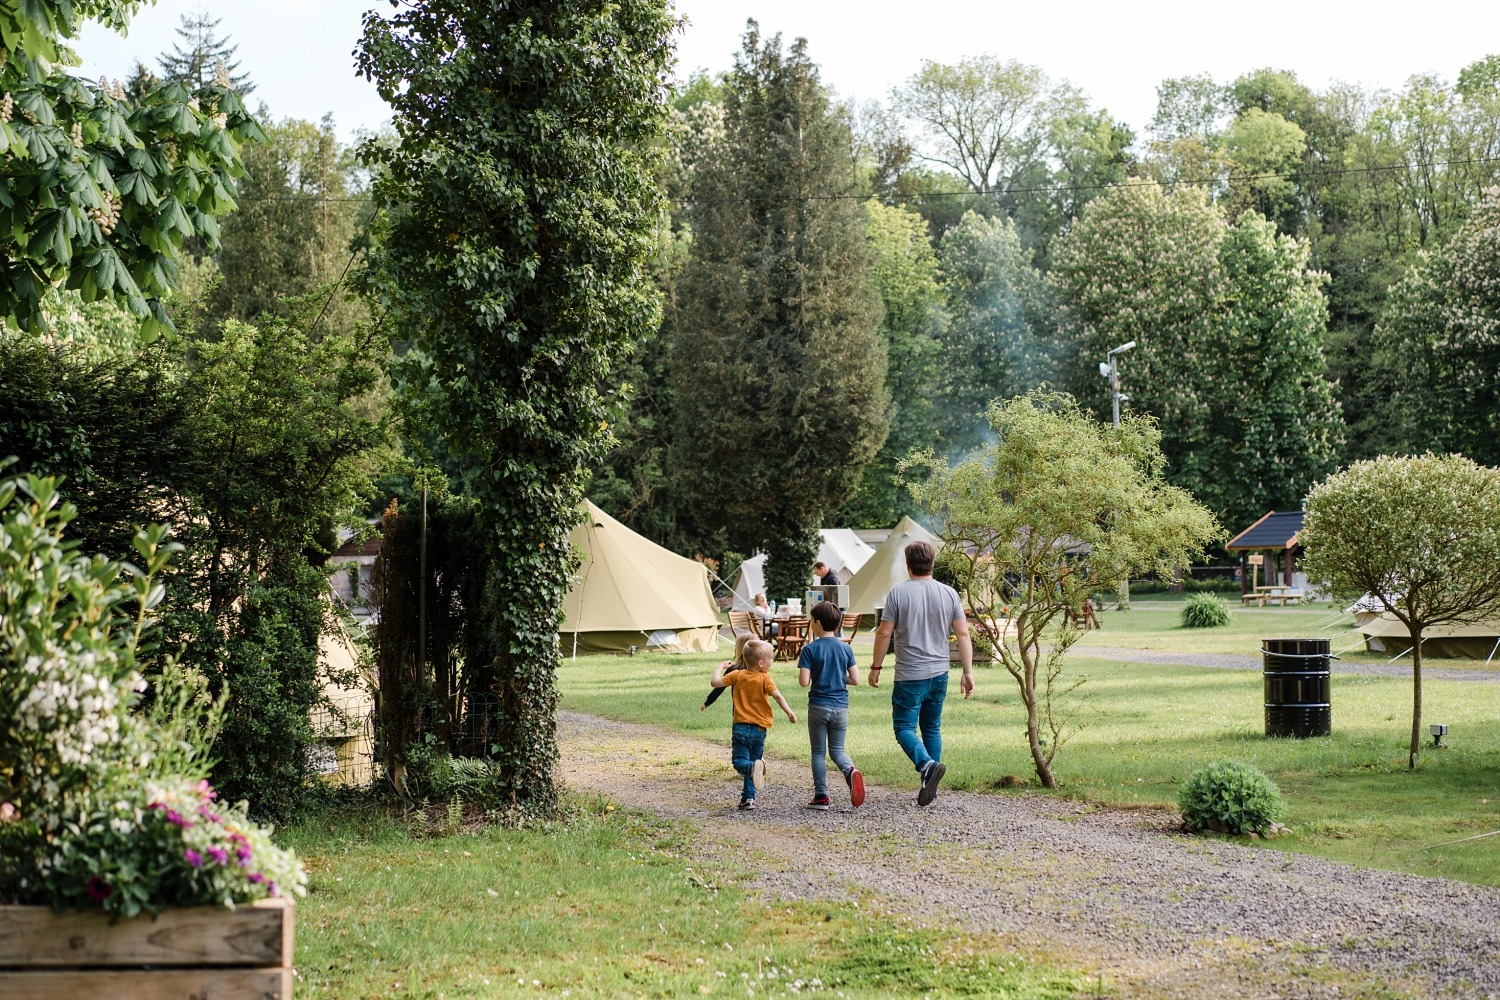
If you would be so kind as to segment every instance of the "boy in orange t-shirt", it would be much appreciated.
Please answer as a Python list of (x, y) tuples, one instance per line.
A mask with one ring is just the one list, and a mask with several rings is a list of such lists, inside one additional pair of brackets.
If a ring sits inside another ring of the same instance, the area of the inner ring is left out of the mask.
[(763, 753), (766, 734), (774, 723), (769, 701), (775, 699), (791, 722), (796, 723), (796, 715), (769, 675), (773, 657), (773, 646), (762, 640), (749, 640), (743, 648), (743, 669), (734, 671), (726, 676), (725, 669), (728, 664), (719, 664), (710, 679), (713, 688), (731, 687), (733, 710), (732, 745), (732, 765), (744, 777), (744, 789), (738, 808), (745, 810), (756, 809), (756, 794), (765, 784)]

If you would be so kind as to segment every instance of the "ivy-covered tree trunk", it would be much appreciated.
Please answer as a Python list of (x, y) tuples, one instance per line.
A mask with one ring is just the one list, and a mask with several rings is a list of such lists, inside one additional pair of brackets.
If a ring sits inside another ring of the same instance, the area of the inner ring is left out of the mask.
[(566, 537), (582, 502), (586, 466), (602, 454), (621, 360), (657, 325), (660, 301), (645, 269), (656, 243), (662, 207), (654, 172), (660, 154), (673, 22), (662, 0), (488, 0), (416, 0), (389, 20), (368, 13), (357, 65), (392, 106), (399, 144), (370, 142), (361, 155), (380, 174), (373, 190), (382, 215), (364, 286), (406, 350), (394, 373), (409, 426), (434, 443), (435, 456), (477, 506), (472, 540), (490, 564), (479, 614), (486, 640), (471, 652), (476, 701), (488, 705), (502, 791), (519, 810), (546, 814), (556, 806), (554, 717), (559, 618), (573, 559)]

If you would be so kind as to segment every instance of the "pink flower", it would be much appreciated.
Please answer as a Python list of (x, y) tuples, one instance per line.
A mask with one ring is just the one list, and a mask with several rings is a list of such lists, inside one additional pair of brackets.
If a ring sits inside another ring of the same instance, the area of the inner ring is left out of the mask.
[(267, 884), (268, 894), (272, 897), (278, 897), (280, 894), (278, 885), (273, 880)]
[(166, 812), (166, 817), (169, 822), (178, 826), (184, 829), (190, 829), (195, 823), (174, 810), (168, 809)]
[(222, 865), (227, 864), (228, 857), (227, 853), (222, 847), (216, 846), (211, 846), (207, 848), (207, 853), (217, 864)]
[(89, 897), (96, 902), (102, 902), (112, 894), (113, 887), (97, 875), (90, 877), (86, 887), (86, 891)]
[(210, 809), (206, 803), (199, 806), (199, 813), (202, 818), (211, 823), (217, 824), (222, 823), (221, 817)]
[(265, 881), (264, 874), (257, 872), (252, 872), (247, 877), (250, 882), (254, 884), (259, 884)]
[(190, 849), (184, 850), (184, 858), (191, 867), (198, 868), (202, 866), (202, 857), (197, 851)]
[(252, 858), (252, 850), (247, 844), (241, 843), (236, 850), (236, 854), (241, 867), (248, 867)]
[(8, 823), (13, 822), (19, 818), (19, 811), (11, 802), (4, 802), (0, 804), (0, 822)]
[(217, 798), (217, 794), (212, 788), (207, 779), (201, 779), (197, 786), (198, 793), (211, 800)]

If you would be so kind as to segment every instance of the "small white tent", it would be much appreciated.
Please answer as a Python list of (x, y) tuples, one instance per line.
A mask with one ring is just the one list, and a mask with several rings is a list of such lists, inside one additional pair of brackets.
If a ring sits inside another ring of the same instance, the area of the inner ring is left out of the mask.
[(731, 610), (747, 611), (754, 603), (755, 594), (765, 591), (764, 570), (766, 559), (765, 554), (759, 554), (743, 561), (730, 578), (728, 584), (732, 593)]
[(874, 553), (875, 549), (860, 539), (852, 529), (820, 529), (820, 546), (817, 559), (830, 567), (838, 577), (841, 583), (848, 584), (855, 574), (861, 569)]
[(569, 537), (582, 559), (564, 606), (564, 620), (559, 630), (564, 654), (626, 651), (631, 646), (674, 652), (707, 652), (716, 650), (720, 616), (711, 591), (709, 570), (702, 564), (676, 554), (630, 530), (587, 500), (585, 517)]
[(941, 548), (942, 541), (907, 515), (892, 530), (890, 534), (873, 553), (849, 583), (849, 612), (865, 615), (874, 614), (877, 606), (883, 606), (887, 595), (894, 586), (908, 579), (905, 561), (905, 546), (914, 541), (928, 541), (936, 549)]

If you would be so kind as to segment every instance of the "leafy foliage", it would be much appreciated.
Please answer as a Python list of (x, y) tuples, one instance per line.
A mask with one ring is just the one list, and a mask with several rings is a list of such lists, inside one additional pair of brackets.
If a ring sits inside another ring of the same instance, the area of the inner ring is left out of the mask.
[(1421, 748), (1422, 680), (1421, 636), (1432, 626), (1493, 621), (1500, 613), (1500, 470), (1484, 467), (1462, 456), (1385, 458), (1358, 463), (1318, 484), (1308, 496), (1304, 527), (1300, 537), (1306, 551), (1304, 566), (1310, 584), (1325, 587), (1339, 597), (1368, 595), (1408, 628), (1413, 650), (1413, 704), (1409, 766), (1415, 769)]
[(558, 624), (572, 560), (566, 534), (579, 512), (586, 467), (603, 455), (620, 362), (659, 322), (659, 301), (644, 269), (656, 247), (662, 204), (656, 182), (673, 24), (661, 0), (526, 2), (499, 5), (429, 0), (408, 5), (388, 20), (367, 13), (356, 63), (392, 107), (399, 145), (365, 144), (363, 161), (379, 172), (373, 192), (383, 214), (363, 285), (408, 349), (394, 371), (410, 428), (433, 442), (443, 465), (481, 514), (471, 539), (488, 565), (483, 601), (485, 653), (471, 664), (492, 704), (500, 779), (513, 805), (543, 814), (556, 809), (554, 716)]
[(100, 905), (108, 912), (128, 916), (169, 905), (234, 904), (288, 891), (301, 892), (305, 878), (294, 856), (280, 850), (235, 807), (215, 811), (206, 775), (224, 701), (208, 699), (206, 679), (167, 660), (152, 678), (152, 705), (143, 708), (139, 694), (148, 689), (140, 658), (152, 652), (155, 613), (167, 592), (158, 579), (177, 545), (166, 544), (163, 525), (138, 533), (133, 544), (142, 568), (78, 553), (62, 533), (77, 511), (61, 502), (54, 479), (28, 477), (0, 483), (0, 711), (9, 721), (0, 734), (0, 902), (47, 903), (60, 909)]
[(1285, 815), (1285, 804), (1277, 785), (1257, 767), (1233, 761), (1222, 761), (1192, 772), (1179, 792), (1179, 806), (1187, 829), (1198, 831), (1213, 829), (1233, 834), (1265, 831)]
[(1326, 316), (1320, 276), (1308, 269), (1308, 246), (1290, 237), (1277, 235), (1272, 224), (1250, 211), (1230, 225), (1200, 191), (1181, 189), (1169, 194), (1148, 183), (1112, 190), (1091, 203), (1077, 226), (1056, 246), (1051, 280), (1062, 303), (1063, 335), (1078, 351), (1067, 377), (1083, 398), (1107, 407), (1107, 384), (1090, 370), (1112, 347), (1134, 340), (1137, 346), (1121, 359), (1122, 381), (1132, 408), (1157, 418), (1172, 481), (1201, 498), (1223, 521), (1246, 525), (1266, 510), (1295, 505), (1313, 482), (1333, 469), (1343, 442), (1343, 425), (1321, 349)]
[(877, 452), (887, 432), (886, 351), (878, 330), (880, 304), (871, 285), (862, 204), (850, 198), (850, 138), (800, 39), (784, 52), (779, 37), (764, 40), (752, 21), (725, 85), (725, 134), (722, 153), (698, 166), (690, 220), (695, 238), (679, 284), (671, 369), (674, 381), (673, 463), (685, 505), (723, 549), (767, 552), (767, 590), (777, 598), (802, 593), (816, 550), (813, 540), (824, 519), (855, 490), (863, 466)]
[(189, 238), (216, 247), (219, 231), (216, 218), (234, 207), (232, 179), (240, 174), (239, 144), (261, 139), (261, 132), (225, 79), (191, 90), (172, 82), (148, 91), (139, 102), (128, 100), (118, 84), (91, 86), (71, 77), (63, 68), (78, 61), (63, 42), (77, 36), (83, 18), (94, 18), (121, 30), (138, 3), (128, 0), (98, 0), (77, 4), (56, 0), (6, 0), (0, 7), (0, 155), (7, 160), (0, 182), (0, 317), (26, 331), (43, 329), (42, 299), (55, 284), (78, 290), (86, 303), (115, 296), (142, 320), (146, 336), (171, 325), (161, 301), (177, 279), (177, 254)]
[(1002, 664), (1016, 682), (1027, 716), (1027, 738), (1037, 773), (1045, 787), (1057, 787), (1051, 766), (1077, 707), (1067, 699), (1080, 683), (1063, 680), (1064, 655), (1080, 634), (1082, 602), (1098, 590), (1150, 569), (1163, 574), (1190, 560), (1221, 533), (1211, 514), (1182, 490), (1165, 482), (1158, 434), (1150, 418), (1126, 417), (1118, 428), (1099, 424), (1068, 395), (1040, 390), (991, 406), (987, 417), (998, 440), (955, 468), (928, 452), (903, 465), (913, 494), (943, 541), (942, 562), (953, 575), (966, 605), (977, 615), (970, 630), (999, 652)]
[(1191, 594), (1184, 603), (1180, 615), (1181, 626), (1185, 628), (1210, 628), (1228, 625), (1231, 620), (1230, 611), (1222, 599), (1215, 594), (1207, 593)]

